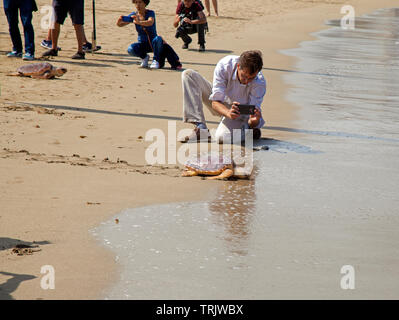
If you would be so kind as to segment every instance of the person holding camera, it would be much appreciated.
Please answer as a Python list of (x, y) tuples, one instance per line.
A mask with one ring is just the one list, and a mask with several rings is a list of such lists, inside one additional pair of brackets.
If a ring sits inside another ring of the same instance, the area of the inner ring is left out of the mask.
[[(265, 123), (261, 113), (261, 106), (266, 90), (266, 81), (261, 71), (263, 66), (262, 53), (256, 50), (243, 52), (240, 56), (230, 55), (223, 58), (217, 63), (214, 72), (213, 85), (196, 71), (189, 69), (185, 70), (182, 74), (183, 96), (183, 122), (192, 123), (195, 127), (191, 134), (178, 140), (183, 143), (187, 142), (210, 141), (211, 136), (206, 125), (203, 109), (204, 103), (212, 114), (222, 116), (222, 119), (215, 133), (217, 143), (230, 143), (235, 139), (234, 130), (238, 128), (241, 132), (240, 141), (244, 141), (247, 134), (253, 134), (253, 139), (259, 139), (261, 135), (260, 129)], [(254, 111), (244, 115), (244, 108), (239, 107), (244, 104), (254, 105)]]
[(171, 46), (164, 41), (163, 38), (157, 35), (155, 17), (155, 12), (146, 8), (150, 1), (151, 0), (132, 0), (132, 2), (138, 11), (132, 13), (127, 16), (120, 16), (117, 21), (117, 26), (122, 27), (134, 22), (138, 36), (138, 41), (130, 45), (127, 51), (130, 55), (140, 57), (141, 61), (140, 67), (144, 68), (148, 67), (149, 56), (148, 53), (153, 52), (154, 54), (152, 63), (150, 66), (151, 69), (155, 69), (162, 68), (165, 63), (165, 59), (167, 59), (173, 69), (181, 70), (182, 66), (178, 56)]
[(175, 19), (173, 25), (177, 29), (175, 37), (177, 38), (181, 37), (184, 43), (182, 47), (184, 49), (188, 49), (189, 44), (192, 42), (192, 38), (188, 35), (191, 34), (198, 33), (198, 37), (199, 51), (205, 51), (205, 41), (206, 17), (203, 11), (204, 9), (202, 3), (198, 0), (182, 0), (177, 6)]

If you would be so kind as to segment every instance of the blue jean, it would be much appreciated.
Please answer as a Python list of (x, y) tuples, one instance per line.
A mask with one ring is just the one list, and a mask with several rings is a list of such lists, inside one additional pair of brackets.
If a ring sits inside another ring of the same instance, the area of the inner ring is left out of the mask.
[(18, 10), (20, 15), (20, 16), (24, 31), (25, 48), (25, 52), (28, 53), (34, 54), (35, 49), (34, 38), (34, 29), (32, 23), (32, 13), (36, 8), (35, 2), (30, 0), (4, 0), (4, 10), (8, 21), (9, 27), (9, 31), (13, 46), (13, 51), (20, 53), (22, 53), (22, 42), (20, 32), (18, 25)]
[(165, 59), (168, 61), (172, 68), (175, 68), (180, 65), (179, 58), (176, 53), (170, 45), (163, 41), (162, 37), (158, 36), (151, 41), (151, 45), (148, 41), (146, 42), (137, 42), (130, 45), (127, 51), (130, 55), (139, 57), (143, 60), (149, 52), (154, 52), (154, 58), (159, 64), (161, 69), (165, 64)]

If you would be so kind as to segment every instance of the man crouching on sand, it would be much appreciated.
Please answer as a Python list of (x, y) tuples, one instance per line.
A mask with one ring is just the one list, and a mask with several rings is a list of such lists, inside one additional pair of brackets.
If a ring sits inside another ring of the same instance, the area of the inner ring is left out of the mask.
[[(253, 139), (259, 139), (261, 134), (260, 129), (265, 123), (262, 117), (261, 110), (261, 106), (266, 90), (266, 81), (261, 71), (263, 64), (261, 51), (245, 51), (239, 56), (230, 55), (223, 58), (217, 63), (214, 72), (213, 85), (196, 71), (189, 69), (185, 70), (182, 74), (183, 98), (183, 121), (194, 124), (195, 128), (189, 136), (183, 137), (179, 142), (211, 141), (211, 136), (205, 122), (203, 107), (203, 102), (213, 114), (223, 116), (215, 134), (215, 138), (218, 143), (231, 143), (233, 136), (233, 129), (241, 129), (241, 141), (245, 141), (245, 134), (253, 134)], [(240, 115), (238, 104), (250, 104), (256, 106), (254, 114), (250, 115)]]

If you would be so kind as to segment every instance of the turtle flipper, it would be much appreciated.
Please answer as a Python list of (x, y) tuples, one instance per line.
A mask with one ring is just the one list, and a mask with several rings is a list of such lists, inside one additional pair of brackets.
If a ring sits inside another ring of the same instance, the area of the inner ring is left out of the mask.
[(193, 170), (185, 170), (184, 172), (183, 170), (182, 176), (185, 177), (189, 177), (196, 176), (199, 174), (195, 171)]
[(51, 79), (55, 77), (50, 71), (47, 71), (42, 74), (40, 75), (31, 75), (32, 78), (37, 79)]
[(22, 73), (18, 72), (14, 72), (12, 73), (8, 73), (7, 76), (24, 76)]
[(226, 169), (220, 174), (216, 176), (208, 177), (205, 179), (210, 180), (221, 180), (226, 179), (230, 177), (234, 174), (234, 171), (231, 169)]

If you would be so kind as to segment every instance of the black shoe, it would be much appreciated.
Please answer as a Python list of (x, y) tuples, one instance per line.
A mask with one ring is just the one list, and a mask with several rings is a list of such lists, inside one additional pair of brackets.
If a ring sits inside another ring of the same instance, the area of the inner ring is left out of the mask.
[(42, 54), (42, 57), (57, 56), (58, 56), (58, 50), (56, 49), (50, 49), (46, 51)]
[(188, 37), (188, 41), (185, 41), (182, 37), (182, 39), (184, 42), (183, 47), (182, 45), (182, 49), (188, 49), (189, 44), (192, 42), (192, 39)]
[(179, 71), (183, 69), (182, 64), (180, 63), (174, 66), (171, 66), (171, 69), (175, 70), (179, 70)]
[(81, 60), (85, 59), (85, 53), (83, 52), (78, 52), (71, 57), (73, 59), (75, 59)]
[(198, 51), (201, 52), (205, 51), (205, 45), (204, 44), (200, 44)]
[(83, 51), (86, 52), (90, 52), (94, 51), (93, 52), (97, 51), (101, 49), (101, 46), (97, 46), (96, 44), (96, 48), (93, 49), (92, 44), (93, 43), (88, 42), (83, 45)]
[(261, 135), (261, 130), (258, 128), (254, 128), (253, 131), (253, 140), (257, 140), (260, 139)]

